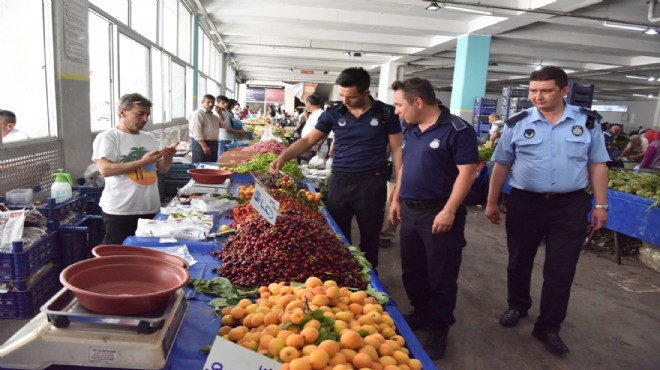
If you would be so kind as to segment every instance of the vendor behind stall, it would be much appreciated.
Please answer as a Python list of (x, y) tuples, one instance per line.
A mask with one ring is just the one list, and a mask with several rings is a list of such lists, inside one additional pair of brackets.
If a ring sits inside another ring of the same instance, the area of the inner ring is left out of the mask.
[(629, 141), (627, 145), (621, 153), (615, 160), (626, 160), (630, 161), (639, 162), (644, 156), (644, 152), (642, 148), (642, 141), (640, 135), (634, 135), (629, 138)]

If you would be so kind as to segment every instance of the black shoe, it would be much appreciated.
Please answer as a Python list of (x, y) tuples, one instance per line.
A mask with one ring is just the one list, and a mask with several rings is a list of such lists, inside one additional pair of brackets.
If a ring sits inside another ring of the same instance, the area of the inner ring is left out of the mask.
[(387, 239), (379, 239), (379, 247), (382, 248), (389, 248), (391, 245), (391, 240)]
[(544, 333), (535, 329), (534, 328), (532, 335), (541, 341), (544, 345), (547, 350), (552, 353), (561, 357), (565, 356), (571, 350), (567, 347), (557, 333), (551, 332)]
[(514, 309), (509, 309), (501, 316), (499, 321), (502, 326), (506, 327), (510, 327), (515, 326), (518, 322), (520, 318), (523, 318), (527, 316), (527, 314), (525, 311), (524, 313)]
[(428, 329), (429, 317), (428, 313), (426, 311), (418, 310), (413, 309), (412, 311), (407, 314), (402, 315), (412, 330), (421, 330)]
[(444, 358), (446, 351), (447, 346), (448, 328), (443, 329), (438, 331), (433, 331), (431, 332), (427, 342), (425, 348), (430, 358), (434, 360), (440, 359)]

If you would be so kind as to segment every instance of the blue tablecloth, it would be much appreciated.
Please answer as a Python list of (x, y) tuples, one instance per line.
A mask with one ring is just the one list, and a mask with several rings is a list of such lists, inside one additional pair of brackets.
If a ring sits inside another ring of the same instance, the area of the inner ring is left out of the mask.
[[(201, 369), (206, 361), (206, 355), (198, 350), (212, 343), (221, 325), (208, 303), (213, 297), (193, 292), (190, 288), (186, 288), (186, 295), (189, 299), (189, 307), (169, 358), (165, 369)], [(210, 255), (210, 251), (219, 251), (222, 247), (225, 238), (211, 239), (204, 242), (196, 242), (182, 241), (174, 243), (160, 243), (159, 238), (141, 237), (129, 237), (124, 241), (125, 245), (149, 247), (165, 247), (185, 244), (197, 263), (191, 266), (189, 271), (192, 278), (203, 278), (208, 279), (218, 276), (210, 270), (221, 263), (214, 257)], [(391, 301), (384, 307), (393, 319), (398, 331), (404, 338), (411, 353), (411, 357), (418, 358), (421, 362), (424, 370), (437, 369), (416, 336), (404, 319), (394, 302)], [(331, 229), (340, 236), (343, 241), (347, 242), (346, 238), (325, 208), (323, 212)], [(232, 192), (235, 193), (235, 187), (241, 182), (246, 183), (252, 179), (250, 175), (232, 175)], [(372, 270), (371, 277), (373, 286), (378, 291), (385, 292), (384, 286)], [(218, 217), (216, 227), (223, 224), (228, 224), (232, 221), (226, 213)]]
[(608, 220), (605, 226), (606, 228), (653, 244), (660, 245), (660, 208), (649, 208), (654, 202), (653, 200), (635, 195), (612, 190), (608, 190), (608, 203), (609, 207)]

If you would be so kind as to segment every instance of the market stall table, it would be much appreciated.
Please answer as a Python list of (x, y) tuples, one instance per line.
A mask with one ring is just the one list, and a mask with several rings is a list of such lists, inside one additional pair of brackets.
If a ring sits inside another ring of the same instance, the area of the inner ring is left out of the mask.
[[(212, 343), (221, 325), (208, 302), (215, 297), (194, 292), (190, 288), (186, 288), (186, 294), (189, 304), (188, 312), (185, 317), (179, 335), (176, 340), (167, 364), (166, 369), (195, 369), (202, 368), (206, 359), (206, 355), (198, 350)], [(199, 278), (210, 279), (218, 275), (210, 270), (218, 267), (220, 263), (218, 259), (210, 255), (211, 251), (219, 251), (222, 247), (225, 238), (211, 238), (201, 242), (179, 241), (172, 243), (162, 243), (159, 238), (147, 237), (129, 237), (124, 241), (124, 245), (158, 248), (186, 245), (193, 258), (197, 261), (189, 270), (191, 278)], [(420, 360), (424, 369), (437, 369), (416, 336), (405, 321), (394, 302), (390, 300), (384, 307), (393, 319), (399, 333), (404, 338), (412, 356)], [(247, 183), (253, 178), (249, 175), (232, 175), (231, 193), (236, 193), (238, 185)], [(341, 231), (325, 208), (322, 211), (332, 231), (340, 235), (342, 241), (347, 242)], [(233, 220), (229, 217), (227, 212), (214, 218), (214, 229), (224, 224), (230, 224)], [(387, 292), (376, 275), (372, 270), (371, 275), (371, 283), (378, 292)], [(156, 217), (162, 219), (166, 216), (160, 215)]]

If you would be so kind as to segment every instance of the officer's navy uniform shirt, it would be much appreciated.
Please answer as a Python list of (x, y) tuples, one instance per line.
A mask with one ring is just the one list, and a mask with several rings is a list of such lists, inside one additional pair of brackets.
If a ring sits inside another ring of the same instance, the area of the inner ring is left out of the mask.
[(334, 171), (356, 173), (385, 168), (387, 164), (387, 146), (389, 142), (389, 135), (400, 133), (401, 129), (398, 116), (394, 112), (394, 107), (368, 97), (371, 101), (371, 108), (359, 117), (354, 117), (343, 103), (330, 108), (320, 116), (315, 128), (325, 133), (335, 131), (335, 148), (332, 167)]
[(542, 116), (536, 107), (528, 108), (528, 116), (519, 121), (512, 127), (506, 126), (499, 143), (492, 158), (495, 162), (506, 165), (512, 165), (512, 175), (510, 183), (512, 187), (528, 191), (543, 193), (565, 193), (585, 188), (588, 184), (588, 163), (603, 163), (610, 160), (604, 144), (604, 139), (599, 122), (595, 122), (595, 127), (590, 130), (586, 128), (587, 115), (579, 112), (579, 107), (566, 104), (563, 115), (554, 126)]
[(400, 193), (400, 198), (414, 200), (433, 200), (447, 198), (451, 195), (454, 183), (458, 175), (457, 165), (471, 164), (479, 162), (477, 145), (476, 132), (470, 125), (457, 117), (453, 118), (460, 121), (452, 123), (449, 109), (441, 105), (441, 113), (437, 121), (422, 133), (417, 125), (410, 125), (404, 134), (403, 157), (403, 169)]

